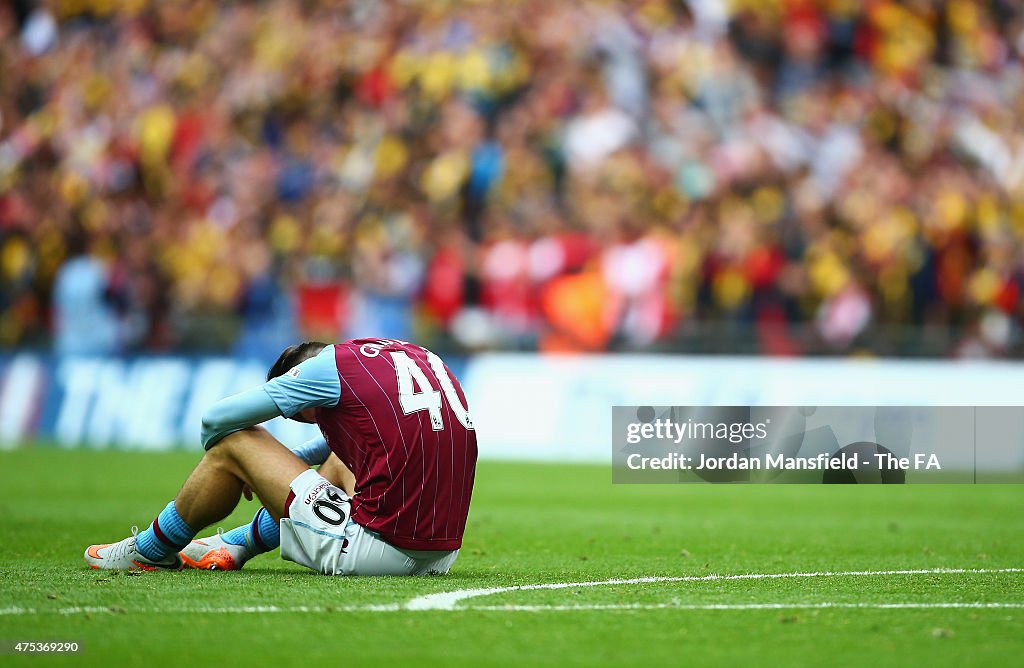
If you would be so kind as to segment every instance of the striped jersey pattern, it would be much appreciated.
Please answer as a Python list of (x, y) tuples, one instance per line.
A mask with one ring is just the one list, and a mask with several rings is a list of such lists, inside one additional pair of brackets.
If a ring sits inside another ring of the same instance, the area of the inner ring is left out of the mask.
[(433, 353), (419, 346), (397, 340), (359, 339), (335, 344), (335, 358), (341, 383), (341, 395), (337, 406), (318, 408), (316, 421), (332, 451), (353, 471), (357, 482), (352, 514), (355, 521), (399, 548), (421, 550), (453, 550), (461, 547), (474, 481), (477, 452), (476, 433), (469, 418), (466, 397), (457, 379)]

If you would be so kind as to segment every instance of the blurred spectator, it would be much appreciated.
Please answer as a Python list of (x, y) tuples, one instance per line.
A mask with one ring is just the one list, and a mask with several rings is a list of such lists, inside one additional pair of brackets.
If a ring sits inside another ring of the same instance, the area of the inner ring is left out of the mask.
[[(641, 0), (631, 3), (480, 0), (456, 3), (386, 0), (135, 0), (19, 0), (0, 5), (0, 343), (88, 347), (91, 351), (189, 348), (268, 352), (297, 335), (326, 338), (365, 334), (409, 338), (446, 348), (649, 349), (783, 354), (856, 352), (1020, 356), (1024, 262), (1024, 10), (1009, 0), (836, 1), (832, 0)], [(87, 255), (73, 249), (77, 229), (93, 240)]]
[(121, 341), (120, 323), (112, 304), (109, 272), (103, 262), (93, 254), (93, 249), (87, 247), (89, 241), (74, 239), (69, 245), (68, 258), (58, 270), (53, 286), (54, 320), (54, 348), (57, 353), (63, 355), (97, 355), (110, 354), (118, 351)]

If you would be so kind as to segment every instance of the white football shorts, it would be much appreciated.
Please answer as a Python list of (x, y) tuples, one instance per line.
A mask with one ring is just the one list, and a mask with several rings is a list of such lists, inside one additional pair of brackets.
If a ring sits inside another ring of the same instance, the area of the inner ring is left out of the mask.
[(445, 574), (457, 558), (458, 551), (429, 551), (400, 549), (388, 543), (377, 533), (363, 527), (351, 519), (351, 501), (344, 491), (334, 486), (314, 470), (310, 469), (297, 476), (289, 486), (295, 496), (288, 509), (289, 517), (280, 521), (282, 558), (299, 564), (326, 575), (399, 575), (403, 576)]

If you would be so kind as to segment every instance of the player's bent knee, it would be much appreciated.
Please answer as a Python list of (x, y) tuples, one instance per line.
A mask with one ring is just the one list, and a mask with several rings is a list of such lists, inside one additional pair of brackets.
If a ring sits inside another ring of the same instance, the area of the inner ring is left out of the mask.
[(230, 446), (223, 446), (218, 445), (206, 451), (203, 457), (203, 464), (208, 467), (216, 467), (217, 469), (224, 470), (235, 473), (237, 468)]
[(272, 443), (281, 447), (285, 447), (266, 430), (263, 427), (255, 426), (238, 430), (228, 434), (215, 443), (209, 448), (208, 452), (220, 451), (223, 454), (230, 450), (240, 447), (252, 448), (254, 443)]
[(255, 444), (268, 438), (278, 443), (266, 430), (260, 427), (251, 427), (228, 434), (212, 445), (206, 452), (204, 457), (208, 462), (229, 468), (233, 471), (237, 471), (238, 467), (239, 454), (246, 450), (252, 450)]

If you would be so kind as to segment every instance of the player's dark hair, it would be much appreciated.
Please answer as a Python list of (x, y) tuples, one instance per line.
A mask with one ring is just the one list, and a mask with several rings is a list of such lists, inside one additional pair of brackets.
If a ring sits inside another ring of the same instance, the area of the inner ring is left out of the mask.
[(292, 368), (302, 362), (319, 354), (328, 344), (315, 341), (306, 341), (286, 348), (272, 366), (268, 372), (267, 377), (267, 381), (280, 376), (284, 374)]

